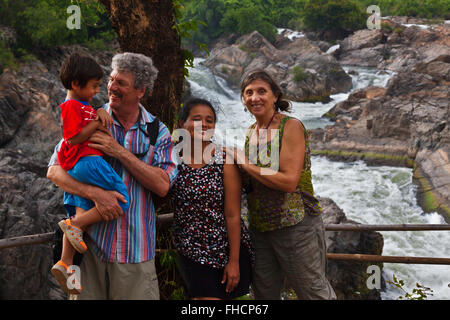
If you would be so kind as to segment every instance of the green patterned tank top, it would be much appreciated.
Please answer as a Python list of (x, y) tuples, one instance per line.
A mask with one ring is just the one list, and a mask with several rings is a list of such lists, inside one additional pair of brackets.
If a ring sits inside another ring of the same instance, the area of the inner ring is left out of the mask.
[[(274, 230), (294, 225), (302, 221), (304, 217), (305, 213), (312, 215), (319, 215), (322, 210), (318, 201), (314, 196), (314, 192), (312, 181), (309, 139), (308, 132), (300, 121), (303, 126), (306, 146), (304, 163), (301, 176), (299, 182), (295, 191), (291, 193), (273, 189), (267, 187), (255, 179), (246, 175), (249, 183), (247, 198), (249, 221), (251, 226), (262, 232)], [(245, 153), (252, 163), (260, 167), (271, 167), (271, 148), (281, 151), (281, 144), (285, 123), (292, 117), (286, 116), (281, 120), (279, 129), (276, 135), (266, 144), (259, 146), (259, 157), (253, 157), (249, 155), (250, 139), (254, 130), (256, 127), (256, 123), (251, 126), (246, 137), (245, 146)]]

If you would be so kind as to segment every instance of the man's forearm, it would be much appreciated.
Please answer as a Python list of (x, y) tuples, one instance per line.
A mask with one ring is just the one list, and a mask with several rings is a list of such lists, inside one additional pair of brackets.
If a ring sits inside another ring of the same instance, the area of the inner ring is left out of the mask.
[(91, 195), (95, 193), (94, 186), (80, 182), (69, 175), (61, 166), (57, 165), (53, 165), (48, 168), (47, 174), (47, 178), (50, 180), (60, 188), (66, 192), (79, 196), (83, 198), (91, 199)]
[(147, 189), (162, 197), (166, 196), (169, 190), (170, 186), (170, 182), (168, 174), (162, 169), (157, 167), (154, 167), (143, 162), (130, 152), (122, 147), (120, 151), (117, 155), (117, 159), (121, 162), (130, 174), (143, 186)]

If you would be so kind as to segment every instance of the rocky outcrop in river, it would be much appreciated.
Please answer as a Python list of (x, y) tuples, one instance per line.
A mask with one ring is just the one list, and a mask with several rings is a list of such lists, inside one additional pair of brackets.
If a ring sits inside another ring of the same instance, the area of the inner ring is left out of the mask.
[(366, 67), (376, 67), (379, 69), (387, 69), (397, 72), (410, 70), (418, 63), (426, 63), (442, 55), (448, 54), (450, 46), (450, 24), (444, 24), (429, 26), (421, 24), (414, 25), (421, 22), (417, 20), (409, 20), (405, 17), (390, 17), (392, 18), (382, 20), (383, 28), (378, 30), (371, 30), (365, 29), (357, 31), (352, 35), (340, 42), (340, 48), (332, 53), (342, 65), (348, 65)]
[(292, 40), (282, 36), (277, 39), (277, 48), (267, 40), (258, 32), (254, 31), (237, 39), (233, 44), (229, 45), (222, 42), (218, 43), (204, 63), (214, 74), (224, 78), (233, 89), (238, 89), (242, 77), (247, 71), (258, 68), (264, 69), (271, 73), (283, 89), (287, 97), (294, 101), (329, 101), (331, 94), (350, 91), (352, 84), (351, 78), (342, 68), (335, 58), (323, 52), (309, 40), (305, 37), (296, 38)]

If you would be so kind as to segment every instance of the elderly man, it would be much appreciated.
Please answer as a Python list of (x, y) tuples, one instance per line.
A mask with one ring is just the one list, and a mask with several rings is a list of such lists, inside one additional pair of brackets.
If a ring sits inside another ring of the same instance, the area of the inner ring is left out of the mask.
[(151, 195), (153, 193), (163, 197), (167, 194), (176, 175), (176, 166), (171, 157), (173, 146), (170, 133), (166, 126), (160, 122), (156, 143), (151, 145), (147, 127), (156, 119), (139, 104), (139, 100), (152, 89), (158, 72), (154, 66), (151, 59), (141, 54), (125, 53), (113, 56), (112, 69), (108, 84), (109, 103), (103, 106), (115, 120), (110, 130), (111, 136), (99, 131), (90, 136), (91, 147), (101, 150), (106, 155), (105, 159), (109, 162), (122, 179), (127, 187), (130, 198), (129, 209), (124, 214), (117, 201), (125, 201), (118, 192), (104, 190), (92, 185), (86, 185), (74, 179), (59, 166), (56, 153), (58, 149), (58, 144), (50, 161), (47, 177), (65, 191), (92, 200), (105, 221), (91, 225), (86, 234), (88, 250), (84, 255), (80, 266), (82, 291), (77, 299), (159, 299), (158, 283), (154, 261), (155, 253), (155, 210)]

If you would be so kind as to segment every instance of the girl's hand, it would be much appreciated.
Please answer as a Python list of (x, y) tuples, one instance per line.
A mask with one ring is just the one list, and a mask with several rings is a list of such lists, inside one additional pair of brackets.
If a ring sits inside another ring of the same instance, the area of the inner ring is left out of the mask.
[(227, 283), (226, 286), (226, 292), (229, 293), (233, 291), (239, 283), (240, 279), (239, 263), (237, 262), (228, 262), (226, 266), (225, 267), (222, 282), (221, 281), (222, 284)]
[(97, 115), (95, 120), (99, 120), (105, 128), (110, 128), (113, 124), (113, 120), (112, 118), (105, 109), (101, 108), (100, 107), (97, 111)]

